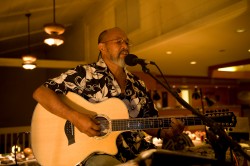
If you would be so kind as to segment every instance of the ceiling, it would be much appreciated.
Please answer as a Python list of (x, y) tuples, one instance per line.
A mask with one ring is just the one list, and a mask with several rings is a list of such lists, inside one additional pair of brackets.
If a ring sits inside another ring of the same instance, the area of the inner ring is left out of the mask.
[[(52, 48), (44, 44), (43, 41), (45, 34), (43, 27), (45, 23), (53, 23), (53, 0), (33, 1), (35, 0), (21, 0), (23, 1), (15, 0), (10, 1), (8, 0), (2, 0), (0, 3), (1, 7), (0, 8), (0, 59), (0, 66), (9, 67), (20, 67), (21, 63), (22, 65), (21, 56), (27, 54), (28, 46), (28, 19), (25, 15), (28, 13), (31, 13), (30, 20), (30, 49), (32, 52), (36, 52), (36, 56), (43, 67), (47, 68), (51, 68), (52, 61), (48, 61), (48, 65), (45, 59), (46, 59), (46, 52), (50, 51)], [(56, 22), (64, 25), (66, 29), (71, 27), (78, 20), (84, 15), (84, 11), (88, 9), (92, 5), (93, 5), (101, 0), (69, 0), (55, 0), (55, 7), (56, 5), (55, 14)], [(58, 64), (52, 68), (68, 67), (77, 64), (73, 62), (56, 61), (60, 64)]]
[[(189, 24), (181, 28), (174, 31), (170, 34), (162, 34), (151, 40), (143, 41), (132, 49), (135, 54), (144, 58), (155, 62), (165, 74), (171, 75), (206, 76), (213, 76), (212, 70), (222, 67), (235, 65), (239, 65), (240, 72), (249, 72), (250, 68), (249, 66), (250, 52), (250, 0), (245, 0), (245, 5), (235, 13), (224, 11), (228, 13), (227, 17), (223, 18), (218, 15), (220, 11), (215, 14), (203, 19), (203, 22), (208, 22), (208, 24), (203, 24), (199, 21), (194, 24)], [(42, 40), (44, 37), (43, 24), (53, 22), (53, 0), (36, 1), (32, 0), (0, 0), (0, 7), (0, 66), (9, 67), (16, 67), (21, 63), (20, 55), (27, 53), (27, 19), (25, 16), (26, 13), (32, 13), (30, 20), (32, 24), (30, 28), (31, 41), (30, 42), (31, 49), (41, 53), (37, 59), (43, 59), (42, 63), (49, 69), (53, 63), (47, 62), (44, 53), (52, 48), (45, 45)], [(87, 9), (95, 8), (97, 4), (100, 4), (104, 0), (56, 0), (56, 22), (64, 25), (69, 28), (84, 15)], [(67, 67), (76, 64), (67, 61), (67, 65), (62, 63), (63, 67)], [(213, 77), (223, 77), (224, 73), (216, 73)], [(246, 74), (239, 79), (250, 79), (250, 75)], [(189, 63), (196, 60), (196, 64), (192, 65)], [(241, 33), (235, 32), (239, 29), (244, 31)], [(237, 77), (237, 74), (229, 77)], [(170, 54), (166, 53), (169, 51), (173, 52)], [(57, 67), (60, 68), (59, 61)]]

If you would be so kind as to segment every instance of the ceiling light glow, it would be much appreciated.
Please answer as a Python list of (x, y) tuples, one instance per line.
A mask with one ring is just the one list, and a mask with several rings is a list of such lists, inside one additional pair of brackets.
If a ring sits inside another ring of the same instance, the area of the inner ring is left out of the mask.
[(64, 33), (65, 29), (65, 27), (63, 25), (56, 23), (55, 18), (55, 0), (53, 0), (53, 23), (49, 23), (44, 25), (44, 31), (48, 34), (44, 41), (44, 43), (48, 44), (50, 46), (58, 46), (64, 43), (64, 38), (61, 36), (60, 35)]
[(245, 29), (243, 28), (239, 28), (235, 31), (238, 33), (241, 33), (245, 32)]
[(36, 62), (35, 64), (36, 60), (36, 57), (35, 57), (31, 55), (26, 55), (22, 57), (23, 62), (22, 67), (25, 69), (31, 70), (35, 68), (36, 68)]
[(218, 68), (218, 71), (224, 71), (231, 72), (235, 72), (236, 70), (236, 68), (234, 67), (225, 67), (223, 68)]
[(166, 51), (167, 56), (168, 55), (171, 55), (172, 53), (172, 51)]

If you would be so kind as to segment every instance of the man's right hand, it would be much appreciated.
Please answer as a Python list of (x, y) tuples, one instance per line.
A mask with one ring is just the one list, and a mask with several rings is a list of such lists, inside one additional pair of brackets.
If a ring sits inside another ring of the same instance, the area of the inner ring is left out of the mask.
[(87, 114), (83, 114), (78, 112), (74, 112), (74, 117), (72, 122), (79, 131), (86, 134), (91, 137), (95, 136), (99, 136), (101, 131), (100, 122), (99, 122), (94, 118), (95, 116)]

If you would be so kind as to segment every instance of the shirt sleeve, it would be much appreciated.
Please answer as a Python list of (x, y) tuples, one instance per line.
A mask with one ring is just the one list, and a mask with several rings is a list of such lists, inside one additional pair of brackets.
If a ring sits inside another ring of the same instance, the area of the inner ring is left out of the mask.
[(56, 92), (56, 93), (65, 94), (69, 91), (71, 91), (77, 93), (83, 89), (85, 84), (84, 85), (84, 81), (86, 74), (86, 70), (82, 67), (84, 66), (80, 65), (76, 67), (77, 68), (67, 70), (66, 72), (62, 73), (58, 76), (47, 80), (44, 84), (44, 86), (45, 86)]

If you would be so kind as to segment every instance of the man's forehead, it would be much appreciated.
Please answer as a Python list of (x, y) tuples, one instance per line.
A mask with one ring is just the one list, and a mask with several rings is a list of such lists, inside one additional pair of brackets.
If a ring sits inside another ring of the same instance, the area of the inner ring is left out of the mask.
[(117, 39), (122, 38), (123, 39), (127, 39), (127, 35), (124, 33), (126, 32), (124, 32), (118, 28), (114, 28), (109, 30), (108, 30), (105, 38), (108, 39)]

